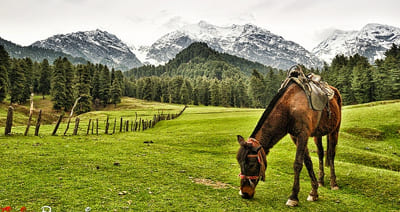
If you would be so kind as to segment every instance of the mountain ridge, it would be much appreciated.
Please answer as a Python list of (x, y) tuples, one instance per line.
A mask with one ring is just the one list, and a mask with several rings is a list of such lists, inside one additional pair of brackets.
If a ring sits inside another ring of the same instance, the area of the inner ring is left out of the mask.
[(139, 54), (146, 55), (146, 61), (156, 61), (156, 64), (162, 64), (173, 58), (177, 53), (194, 42), (205, 42), (212, 48), (220, 52), (226, 53), (264, 64), (265, 65), (282, 69), (286, 69), (290, 67), (294, 64), (301, 63), (308, 67), (322, 67), (323, 63), (303, 47), (292, 41), (285, 40), (282, 36), (276, 35), (267, 30), (251, 24), (239, 25), (234, 24), (226, 27), (215, 26), (204, 21), (200, 21), (199, 23), (185, 26), (178, 30), (166, 34), (160, 38), (149, 47), (141, 47), (144, 51)]
[(83, 58), (78, 57), (74, 57), (68, 54), (66, 54), (62, 52), (52, 50), (38, 47), (33, 47), (29, 46), (25, 47), (20, 45), (4, 39), (0, 37), (0, 45), (3, 45), (5, 49), (11, 57), (18, 58), (23, 58), (28, 57), (35, 61), (40, 62), (44, 59), (46, 59), (50, 62), (52, 62), (59, 57), (65, 57), (70, 61), (75, 64), (85, 64), (87, 61)]
[(367, 24), (359, 30), (349, 31), (337, 30), (317, 45), (312, 51), (317, 56), (326, 62), (330, 63), (335, 56), (339, 54), (342, 54), (346, 56), (351, 56), (355, 54), (359, 54), (368, 58), (370, 63), (374, 63), (375, 60), (384, 58), (384, 52), (388, 50), (394, 44), (400, 45), (400, 28), (383, 24), (370, 23)]
[(128, 46), (116, 36), (106, 31), (97, 29), (90, 31), (81, 31), (65, 34), (57, 34), (46, 39), (34, 42), (31, 46), (34, 46), (63, 52), (77, 57), (81, 57), (93, 63), (100, 63), (109, 66), (113, 68), (125, 70), (142, 65), (142, 64), (137, 58), (134, 53), (132, 53)]

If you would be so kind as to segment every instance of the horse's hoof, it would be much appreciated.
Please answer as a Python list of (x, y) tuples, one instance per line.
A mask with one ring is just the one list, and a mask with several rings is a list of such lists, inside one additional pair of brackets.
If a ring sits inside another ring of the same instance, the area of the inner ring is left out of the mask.
[(339, 190), (339, 187), (337, 186), (333, 186), (332, 185), (331, 190)]
[(298, 201), (289, 199), (286, 203), (287, 206), (293, 207), (298, 206)]
[(314, 201), (318, 200), (318, 196), (314, 196), (310, 195), (307, 197), (307, 201)]

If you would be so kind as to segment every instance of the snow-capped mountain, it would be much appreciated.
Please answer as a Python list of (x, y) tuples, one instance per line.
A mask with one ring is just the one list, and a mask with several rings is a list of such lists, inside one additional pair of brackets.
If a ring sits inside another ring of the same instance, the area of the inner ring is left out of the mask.
[(81, 57), (93, 63), (100, 63), (118, 69), (126, 70), (131, 68), (140, 66), (141, 62), (137, 58), (131, 51), (127, 45), (114, 35), (97, 29), (98, 30), (56, 35), (41, 41), (34, 42), (31, 46), (33, 46), (60, 51), (75, 57)]
[(149, 47), (142, 47), (136, 50), (137, 54), (143, 56), (144, 61), (154, 64), (162, 64), (175, 57), (176, 54), (194, 42), (205, 42), (212, 48), (220, 52), (226, 53), (244, 58), (253, 61), (277, 68), (286, 69), (295, 64), (300, 63), (310, 67), (322, 67), (322, 62), (303, 47), (294, 42), (286, 40), (282, 37), (274, 34), (269, 31), (251, 24), (241, 25), (233, 25), (225, 27), (219, 27), (202, 21), (197, 24), (192, 25), (188, 25), (180, 29), (163, 36)]
[(371, 64), (377, 59), (382, 59), (384, 56), (384, 52), (389, 49), (394, 44), (400, 44), (400, 28), (379, 24), (368, 24), (359, 31), (345, 31), (337, 30), (332, 33), (328, 38), (323, 41), (316, 47), (312, 51), (315, 55), (326, 62), (330, 63), (335, 56), (339, 54), (342, 54), (346, 56), (351, 56), (357, 53), (368, 58)]

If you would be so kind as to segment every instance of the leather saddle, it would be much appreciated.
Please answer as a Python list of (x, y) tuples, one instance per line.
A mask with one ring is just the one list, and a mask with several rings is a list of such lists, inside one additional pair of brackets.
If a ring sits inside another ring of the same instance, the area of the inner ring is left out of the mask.
[(304, 91), (308, 99), (309, 105), (311, 109), (318, 111), (322, 111), (328, 104), (329, 100), (334, 97), (334, 92), (326, 82), (322, 81), (320, 75), (310, 74), (305, 76), (303, 72), (299, 66), (295, 66), (290, 69), (287, 77), (281, 85), (281, 89), (285, 87), (292, 81), (299, 85)]

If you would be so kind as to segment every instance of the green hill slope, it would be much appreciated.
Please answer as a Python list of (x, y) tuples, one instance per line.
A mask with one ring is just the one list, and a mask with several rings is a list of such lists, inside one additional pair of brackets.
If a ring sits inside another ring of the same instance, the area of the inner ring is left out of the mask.
[[(43, 205), (50, 205), (54, 211), (81, 211), (90, 206), (93, 211), (187, 211), (288, 211), (285, 203), (291, 191), (293, 180), (293, 164), (295, 153), (295, 147), (288, 136), (281, 140), (271, 151), (268, 157), (268, 168), (266, 174), (266, 181), (259, 184), (255, 198), (249, 201), (241, 198), (238, 194), (239, 179), (237, 175), (240, 170), (235, 158), (239, 146), (236, 139), (237, 133), (246, 136), (251, 133), (264, 110), (249, 109), (191, 106), (177, 119), (159, 122), (156, 127), (142, 132), (130, 133), (118, 133), (114, 135), (95, 135), (27, 137), (20, 136), (0, 137), (0, 150), (3, 156), (0, 165), (1, 170), (0, 207), (20, 208), (24, 206), (29, 210), (39, 211)], [(399, 185), (400, 148), (399, 144), (400, 136), (400, 101), (393, 101), (359, 106), (344, 107), (342, 127), (339, 137), (336, 160), (336, 173), (340, 190), (334, 192), (328, 187), (320, 187), (319, 192), (319, 200), (315, 202), (305, 201), (311, 186), (307, 171), (303, 169), (301, 176), (300, 206), (289, 210), (298, 211), (400, 211)], [(310, 138), (309, 146), (315, 170), (318, 160), (315, 146)], [(377, 139), (366, 132), (378, 132), (384, 135)], [(329, 181), (329, 173), (327, 169), (325, 181)]]
[(139, 78), (147, 76), (176, 76), (178, 75), (188, 77), (205, 76), (211, 78), (215, 78), (220, 79), (225, 77), (223, 76), (228, 76), (239, 75), (250, 76), (254, 68), (265, 75), (269, 70), (273, 70), (273, 68), (235, 56), (218, 52), (208, 47), (207, 44), (196, 42), (191, 45), (176, 55), (176, 57), (164, 65), (157, 66), (150, 65), (132, 69), (126, 72), (125, 75), (129, 77)]

